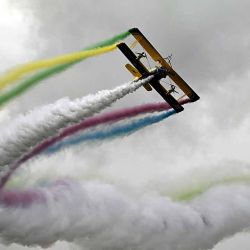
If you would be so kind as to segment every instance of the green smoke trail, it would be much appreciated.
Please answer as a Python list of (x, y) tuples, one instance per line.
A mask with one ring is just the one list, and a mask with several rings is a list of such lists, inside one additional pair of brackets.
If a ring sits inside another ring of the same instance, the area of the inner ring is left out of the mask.
[(191, 188), (186, 189), (185, 191), (176, 193), (168, 194), (172, 199), (178, 201), (182, 201), (187, 202), (192, 200), (200, 196), (210, 189), (220, 185), (242, 184), (249, 185), (250, 183), (250, 175), (239, 175), (241, 176), (227, 177), (223, 179), (204, 183), (203, 183), (199, 186), (198, 186)]
[[(85, 59), (81, 59), (83, 60), (78, 60), (72, 63), (67, 63), (55, 66), (46, 70), (41, 71), (37, 73), (31, 77), (21, 82), (16, 86), (12, 89), (7, 92), (1, 94), (0, 97), (0, 106), (21, 94), (33, 86), (37, 84), (43, 80), (54, 75), (66, 70), (67, 69), (80, 62)], [(83, 49), (84, 50), (88, 50), (108, 46), (113, 44), (124, 39), (130, 35), (131, 34), (127, 31), (126, 31), (111, 38), (94, 44)]]

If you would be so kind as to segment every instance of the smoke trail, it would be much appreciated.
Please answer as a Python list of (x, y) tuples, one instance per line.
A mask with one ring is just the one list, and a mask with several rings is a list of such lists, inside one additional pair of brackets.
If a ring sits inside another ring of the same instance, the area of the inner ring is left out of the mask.
[(72, 63), (90, 57), (95, 56), (112, 51), (116, 49), (116, 44), (108, 46), (94, 49), (90, 50), (80, 51), (82, 52), (76, 52), (69, 54), (63, 55), (56, 57), (33, 62), (17, 67), (8, 72), (4, 75), (0, 77), (0, 90), (19, 79), (26, 74), (31, 73), (34, 71), (46, 68), (55, 66), (61, 64), (68, 63)]
[(4, 166), (12, 163), (29, 151), (37, 144), (43, 140), (58, 133), (60, 129), (72, 124), (77, 123), (85, 118), (90, 116), (102, 110), (117, 100), (134, 91), (144, 84), (152, 79), (152, 75), (148, 78), (134, 82), (130, 82), (115, 88), (112, 90), (106, 90), (100, 91), (94, 95), (90, 95), (83, 98), (72, 101), (68, 99), (62, 99), (53, 104), (44, 107), (37, 110), (34, 110), (25, 116), (21, 116), (8, 128), (2, 133), (3, 135), (0, 139), (0, 166)]
[(110, 126), (104, 129), (102, 129), (98, 131), (91, 132), (77, 136), (72, 138), (68, 138), (61, 142), (49, 147), (46, 151), (48, 153), (52, 153), (56, 152), (62, 148), (78, 144), (86, 141), (95, 140), (102, 140), (116, 137), (120, 136), (124, 136), (137, 131), (145, 127), (161, 121), (176, 113), (174, 110), (171, 110), (158, 115), (156, 115), (146, 116), (146, 117), (136, 120), (130, 122), (126, 124), (125, 124)]
[(36, 189), (32, 190), (23, 190), (25, 191), (17, 190), (1, 190), (0, 193), (0, 204), (5, 206), (6, 207), (27, 207), (33, 204), (34, 203), (40, 203), (44, 204), (46, 201), (46, 196), (44, 195), (45, 189)]
[[(41, 143), (34, 147), (31, 151), (24, 155), (13, 164), (9, 168), (7, 172), (1, 176), (0, 181), (0, 188), (2, 188), (7, 182), (12, 174), (20, 165), (47, 149), (47, 153), (52, 153), (57, 151), (64, 147), (69, 146), (80, 143), (84, 141), (93, 140), (100, 140), (108, 138), (120, 136), (135, 132), (140, 129), (144, 127), (160, 121), (175, 113), (176, 112), (171, 112), (157, 116), (147, 117), (143, 119), (131, 122), (132, 123), (119, 126), (112, 127), (112, 129), (101, 131), (99, 131), (71, 139), (71, 138), (60, 143), (61, 140), (66, 137), (74, 134), (79, 131), (82, 131), (88, 128), (101, 124), (118, 121), (126, 118), (133, 117), (140, 114), (147, 113), (157, 112), (170, 109), (170, 105), (164, 101), (163, 103), (147, 104), (135, 107), (112, 112), (94, 117), (88, 118), (77, 124), (68, 127), (62, 130), (58, 135), (50, 137)], [(191, 101), (188, 99), (184, 99), (178, 102), (182, 105)], [(53, 144), (58, 143), (55, 145)]]
[[(22, 93), (31, 87), (45, 79), (61, 72), (71, 67), (77, 63), (81, 62), (83, 60), (78, 60), (72, 63), (67, 63), (59, 65), (56, 66), (42, 71), (35, 74), (29, 78), (21, 82), (16, 86), (10, 90), (6, 92), (0, 94), (0, 106), (4, 104)], [(117, 35), (112, 38), (99, 42), (84, 49), (82, 50), (87, 50), (109, 46), (124, 39), (130, 35), (131, 34), (127, 31)]]
[[(2, 196), (0, 214), (0, 231), (2, 239), (7, 243), (12, 242), (28, 245), (47, 245), (59, 240), (74, 241), (92, 250), (105, 250), (109, 249), (134, 250), (194, 250), (210, 248), (224, 237), (229, 236), (250, 226), (250, 186), (232, 185), (225, 187), (218, 187), (210, 190), (200, 197), (188, 203), (175, 202), (166, 197), (154, 195), (145, 195), (141, 197), (133, 196), (125, 193), (111, 185), (94, 182), (80, 183), (67, 180), (46, 189), (31, 191), (28, 196), (26, 191), (20, 192), (15, 195), (6, 191)], [(27, 198), (30, 194), (34, 198)], [(7, 196), (14, 196), (17, 198), (11, 198)]]
[[(34, 148), (31, 153), (32, 157), (37, 154), (49, 147), (51, 148), (46, 152), (53, 152), (54, 149), (63, 146), (64, 142), (61, 145), (59, 142), (66, 137), (71, 136), (80, 131), (82, 131), (88, 128), (102, 124), (102, 125), (107, 123), (119, 121), (119, 120), (133, 117), (141, 114), (165, 111), (169, 110), (171, 108), (169, 104), (165, 102), (161, 102), (163, 103), (147, 104), (135, 107), (124, 109), (119, 111), (113, 112), (87, 119), (78, 124), (66, 128), (66, 129), (62, 130), (60, 134), (54, 137), (52, 137), (38, 145), (37, 149)], [(119, 131), (122, 136), (127, 126), (127, 133), (136, 131), (136, 130), (144, 127), (148, 125), (153, 124), (155, 119), (157, 123), (157, 118), (147, 118), (143, 121), (138, 121), (135, 123), (124, 125), (124, 128), (122, 130), (122, 126), (115, 128), (113, 126), (112, 131), (116, 132), (115, 130)], [(113, 136), (111, 134), (109, 137), (110, 131), (103, 131), (103, 137), (108, 138)], [(188, 99), (184, 99), (179, 101), (180, 104), (183, 105), (191, 101)], [(59, 143), (55, 147), (51, 147), (56, 143)], [(66, 144), (71, 144), (68, 139)], [(89, 136), (94, 138), (96, 136)], [(138, 127), (140, 123), (141, 127)], [(78, 141), (81, 142), (81, 140)]]
[(204, 182), (198, 186), (191, 188), (193, 187), (190, 187), (184, 191), (172, 194), (171, 197), (176, 200), (187, 201), (189, 201), (199, 196), (200, 196), (208, 190), (214, 187), (221, 185), (225, 185), (239, 183), (249, 185), (250, 183), (250, 175), (244, 174), (244, 175), (228, 177), (223, 177), (225, 178), (214, 181), (208, 182)]

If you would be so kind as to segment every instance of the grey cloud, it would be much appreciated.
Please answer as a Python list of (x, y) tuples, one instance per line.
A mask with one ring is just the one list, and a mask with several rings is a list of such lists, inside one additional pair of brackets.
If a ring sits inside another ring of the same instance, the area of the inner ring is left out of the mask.
[[(249, 45), (248, 24), (250, 20), (248, 13), (249, 1), (244, 0), (237, 4), (234, 0), (224, 1), (186, 1), (182, 0), (149, 2), (144, 0), (136, 1), (82, 1), (50, 0), (36, 1), (25, 0), (16, 4), (32, 11), (39, 24), (37, 28), (40, 42), (45, 44), (45, 49), (40, 51), (40, 57), (44, 57), (76, 50), (99, 40), (128, 29), (134, 26), (138, 26), (164, 55), (174, 53), (173, 64), (177, 70), (201, 96), (201, 100), (190, 107), (186, 107), (186, 111), (158, 127), (167, 139), (164, 144), (177, 145), (181, 143), (183, 148), (188, 147), (194, 151), (205, 146), (208, 136), (204, 135), (205, 130), (196, 129), (202, 126), (206, 128), (210, 137), (212, 133), (219, 135), (221, 130), (239, 127), (249, 114), (248, 103), (248, 94), (250, 90), (247, 73), (249, 63), (247, 49)], [(106, 55), (85, 61), (59, 76), (49, 79), (18, 99), (22, 110), (29, 110), (31, 97), (34, 105), (51, 102), (63, 96), (67, 95), (73, 98), (103, 89), (112, 87), (131, 78), (122, 65), (127, 61), (118, 51), (110, 55)], [(155, 93), (149, 94), (142, 90), (121, 101), (116, 107), (160, 100), (159, 96)], [(210, 122), (204, 124), (205, 119)], [(185, 149), (181, 148), (180, 153)]]
[[(249, 12), (250, 4), (248, 0), (235, 1), (231, 0), (218, 1), (214, 0), (201, 1), (197, 0), (151, 1), (141, 0), (137, 1), (69, 0), (44, 0), (40, 1), (26, 0), (21, 2), (15, 0), (16, 4), (32, 12), (36, 20), (33, 34), (29, 38), (34, 40), (35, 47), (40, 58), (77, 50), (92, 43), (111, 36), (134, 26), (138, 26), (159, 50), (163, 54), (167, 55), (173, 52), (173, 65), (180, 73), (201, 96), (201, 100), (187, 107), (184, 112), (166, 121), (146, 129), (120, 142), (116, 141), (87, 150), (83, 157), (99, 166), (98, 159), (105, 158), (105, 165), (101, 171), (107, 175), (115, 177), (123, 175), (126, 180), (138, 179), (142, 182), (158, 174), (164, 173), (172, 178), (177, 170), (181, 172), (194, 165), (201, 168), (204, 160), (209, 167), (211, 160), (215, 174), (218, 161), (227, 160), (226, 166), (232, 160), (242, 159), (248, 163), (249, 157), (246, 149), (249, 144), (247, 136), (249, 109), (249, 54), (250, 38), (249, 31), (250, 17)], [(132, 79), (122, 66), (127, 61), (118, 51), (113, 54), (88, 60), (62, 74), (46, 81), (21, 97), (12, 106), (19, 106), (18, 112), (30, 109), (32, 105), (36, 106), (53, 101), (63, 96), (78, 97), (102, 89), (109, 88), (117, 84)], [(157, 94), (149, 94), (140, 89), (137, 93), (120, 102), (119, 106), (126, 106), (139, 103), (160, 100)], [(128, 159), (128, 154), (133, 160), (133, 165)], [(89, 151), (94, 154), (89, 157)], [(237, 146), (232, 145), (237, 141)]]
[[(173, 63), (178, 72), (196, 89), (202, 99), (191, 110), (186, 109), (193, 118), (191, 122), (188, 117), (175, 121), (173, 125), (169, 122), (167, 131), (178, 131), (182, 135), (173, 137), (178, 141), (185, 136), (192, 145), (196, 145), (201, 136), (193, 137), (183, 131), (183, 122), (190, 131), (197, 132), (194, 124), (199, 124), (199, 119), (207, 119), (212, 121), (217, 130), (238, 126), (245, 120), (249, 113), (249, 105), (248, 94), (250, 90), (248, 70), (250, 60), (247, 52), (250, 45), (249, 27), (250, 17), (248, 13), (250, 1), (244, 0), (238, 3), (233, 0), (224, 0), (219, 2), (215, 0), (201, 2), (196, 0), (159, 1), (149, 2), (144, 0), (136, 1), (89, 1), (46, 0), (40, 1), (34, 1), (26, 0), (18, 4), (31, 10), (34, 16), (39, 22), (39, 35), (41, 42), (46, 43), (46, 49), (40, 52), (42, 57), (79, 49), (93, 42), (136, 26), (140, 27), (162, 54), (174, 53)], [(29, 92), (19, 99), (24, 110), (30, 107), (30, 96), (35, 105), (51, 102), (63, 96), (78, 97), (100, 89), (109, 88), (115, 84), (126, 81), (131, 78), (122, 65), (127, 61), (117, 52), (112, 54), (88, 60), (61, 75), (48, 80), (32, 90), (32, 97)], [(159, 96), (154, 93), (150, 95), (141, 90), (121, 102), (120, 106), (154, 100), (159, 100)]]
[[(227, 86), (228, 79), (233, 76), (241, 78), (247, 73), (250, 63), (248, 54), (250, 43), (250, 36), (248, 31), (250, 22), (250, 16), (248, 12), (250, 8), (250, 1), (244, 0), (238, 3), (233, 0), (224, 1), (201, 1), (193, 0), (188, 2), (183, 0), (171, 1), (159, 1), (149, 2), (144, 0), (136, 1), (104, 1), (78, 0), (74, 1), (52, 0), (34, 1), (26, 0), (21, 3), (32, 11), (34, 16), (39, 22), (39, 35), (41, 42), (46, 44), (45, 50), (40, 51), (42, 57), (79, 49), (94, 42), (118, 33), (134, 26), (138, 26), (149, 38), (162, 53), (166, 55), (173, 53), (173, 65), (187, 81), (199, 92), (216, 91), (219, 86)], [(51, 95), (57, 98), (65, 92), (74, 97), (80, 94), (96, 91), (98, 82), (102, 82), (104, 88), (109, 87), (118, 82), (126, 81), (129, 77), (122, 64), (126, 61), (118, 53), (95, 60), (95, 64), (91, 59), (63, 75), (48, 81), (50, 83), (56, 84), (58, 92)], [(40, 93), (46, 92), (48, 84), (33, 93), (38, 101)], [(69, 87), (69, 83), (73, 79), (75, 88)], [(83, 78), (85, 92), (78, 89), (83, 87)], [(48, 100), (52, 101), (53, 97), (48, 96)], [(216, 84), (211, 84), (212, 80)], [(140, 98), (144, 98), (141, 94)]]
[(176, 62), (183, 70), (193, 80), (203, 88), (207, 88), (205, 84), (208, 80), (215, 80), (219, 82), (225, 80), (229, 76), (233, 74), (239, 76), (247, 71), (250, 63), (248, 54), (246, 53), (249, 49), (250, 43), (250, 38), (248, 30), (250, 22), (249, 12), (250, 2), (246, 1), (237, 2), (233, 1), (206, 1), (183, 1), (175, 1), (175, 5), (170, 14), (172, 17), (171, 25), (173, 25), (169, 38), (171, 42), (169, 47), (174, 47), (176, 58)]

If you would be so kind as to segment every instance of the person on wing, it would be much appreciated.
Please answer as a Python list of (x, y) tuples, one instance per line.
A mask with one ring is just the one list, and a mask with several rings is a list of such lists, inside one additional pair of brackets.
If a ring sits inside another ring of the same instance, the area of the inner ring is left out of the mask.
[(146, 58), (147, 56), (145, 52), (141, 52), (140, 54), (140, 52), (136, 52), (137, 56), (138, 54), (137, 59), (140, 60), (142, 58)]

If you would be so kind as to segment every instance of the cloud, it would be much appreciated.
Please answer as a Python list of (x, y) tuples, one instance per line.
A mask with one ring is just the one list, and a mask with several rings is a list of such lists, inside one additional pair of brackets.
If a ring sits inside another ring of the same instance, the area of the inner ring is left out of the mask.
[[(77, 50), (85, 46), (137, 25), (164, 56), (173, 53), (173, 64), (176, 69), (190, 84), (201, 97), (200, 101), (186, 107), (184, 112), (163, 123), (146, 129), (122, 141), (117, 140), (87, 149), (80, 147), (70, 151), (63, 152), (49, 159), (42, 158), (24, 166), (29, 180), (40, 178), (33, 173), (53, 177), (64, 173), (82, 179), (94, 178), (101, 179), (121, 185), (140, 188), (146, 186), (148, 182), (161, 180), (172, 183), (183, 174), (187, 173), (187, 177), (181, 180), (185, 183), (194, 176), (189, 171), (201, 171), (211, 167), (211, 179), (216, 177), (218, 169), (229, 166), (236, 161), (243, 161), (246, 167), (249, 163), (248, 149), (249, 113), (249, 58), (248, 54), (250, 41), (248, 26), (250, 22), (249, 9), (249, 0), (243, 0), (239, 3), (232, 0), (187, 1), (183, 0), (169, 1), (112, 1), (87, 1), (46, 0), (40, 1), (25, 0), (10, 6), (6, 0), (2, 9), (6, 13), (15, 7), (22, 16), (28, 12), (29, 22), (10, 21), (9, 15), (5, 15), (2, 25), (7, 30), (0, 49), (2, 54), (1, 64), (6, 67), (31, 57), (33, 52), (40, 58)], [(16, 111), (9, 113), (13, 117), (16, 113), (28, 110), (32, 107), (53, 101), (63, 96), (80, 97), (100, 89), (114, 87), (118, 80), (123, 82), (132, 78), (123, 67), (127, 60), (118, 52), (114, 54), (86, 61), (62, 75), (51, 79), (19, 98), (16, 103), (9, 106)], [(149, 94), (141, 90), (117, 105), (126, 106), (160, 99), (156, 93)], [(49, 172), (54, 162), (62, 163), (61, 168), (53, 168), (54, 175)], [(13, 53), (7, 52), (6, 47), (11, 49)], [(70, 164), (73, 158), (75, 164)], [(237, 174), (237, 167), (233, 173)]]
[[(248, 92), (249, 70), (249, 60), (247, 52), (249, 50), (250, 38), (248, 30), (248, 24), (250, 20), (248, 12), (250, 5), (249, 1), (244, 0), (239, 4), (232, 0), (218, 2), (214, 0), (199, 2), (194, 0), (187, 2), (183, 0), (171, 1), (160, 1), (149, 3), (144, 0), (119, 2), (111, 0), (107, 1), (96, 1), (94, 8), (92, 1), (49, 1), (37, 2), (27, 0), (17, 4), (32, 13), (38, 30), (40, 41), (45, 45), (42, 50), (37, 49), (40, 57), (44, 57), (77, 50), (96, 41), (111, 36), (134, 26), (138, 26), (159, 50), (163, 54), (167, 55), (173, 53), (173, 64), (176, 69), (183, 77), (206, 101), (210, 113), (218, 123), (223, 123), (221, 113), (225, 111), (224, 106), (220, 104), (222, 98), (226, 103), (235, 98), (233, 116), (237, 114), (239, 109), (242, 115), (234, 117), (235, 122), (223, 121), (232, 125), (242, 120), (247, 108), (248, 99), (244, 94)], [(124, 81), (130, 77), (123, 66), (127, 60), (118, 52), (113, 54), (85, 62), (60, 76), (52, 78), (33, 90), (34, 104), (40, 104), (44, 102), (44, 93), (46, 93), (46, 101), (52, 101), (66, 94), (73, 98), (99, 89), (97, 82), (102, 82), (104, 87), (111, 87), (115, 80)], [(148, 98), (155, 100), (159, 99), (157, 95), (150, 96), (142, 91), (136, 97), (131, 97), (128, 102), (137, 103)], [(27, 98), (31, 96), (27, 94), (20, 100), (24, 109), (28, 109)], [(47, 91), (50, 85), (57, 86), (57, 91)], [(74, 88), (68, 83), (74, 78)], [(245, 96), (238, 102), (238, 95)], [(83, 77), (85, 79), (84, 88), (82, 81)]]
[[(25, 60), (29, 60), (37, 52), (33, 46), (32, 40), (35, 39), (35, 34), (36, 26), (33, 27), (30, 25), (35, 23), (34, 19), (29, 11), (20, 10), (12, 5), (11, 1), (3, 0), (1, 2), (1, 6), (0, 11), (1, 15), (0, 28), (1, 32), (0, 51), (1, 55), (0, 62), (1, 69), (0, 70), (2, 72), (11, 66), (13, 66), (18, 63), (21, 63)], [(29, 35), (32, 31), (34, 38), (30, 41)]]
[(119, 32), (134, 26), (138, 26), (151, 38), (152, 42), (159, 46), (163, 53), (174, 52), (176, 63), (182, 68), (185, 73), (189, 73), (191, 79), (196, 80), (196, 84), (201, 85), (198, 81), (211, 80), (225, 80), (229, 75), (234, 74), (238, 76), (244, 73), (248, 68), (250, 63), (246, 52), (249, 48), (250, 37), (248, 32), (249, 16), (248, 10), (250, 6), (249, 1), (244, 0), (239, 4), (232, 0), (227, 1), (223, 0), (218, 4), (216, 0), (199, 2), (194, 0), (187, 2), (183, 0), (150, 3), (142, 0), (136, 2), (132, 1), (119, 2), (111, 0), (105, 2), (101, 1), (95, 1), (95, 8), (92, 1), (62, 1), (56, 0), (52, 2), (47, 0), (43, 1), (43, 3), (25, 0), (39, 22), (40, 20), (40, 36), (49, 41), (49, 46), (55, 52), (62, 50), (67, 50), (83, 46), (110, 34)]
[(250, 6), (249, 1), (243, 0), (240, 5), (231, 0), (227, 1), (224, 0), (219, 3), (215, 0), (198, 2), (194, 0), (188, 2), (181, 0), (177, 0), (172, 3), (172, 7), (169, 14), (171, 17), (171, 34), (167, 40), (170, 40), (170, 47), (174, 46), (174, 49), (177, 54), (176, 62), (202, 90), (211, 87), (206, 84), (209, 81), (225, 82), (228, 77), (233, 75), (239, 77), (249, 70), (249, 61), (246, 52), (249, 50), (250, 38), (248, 30), (249, 19), (250, 21), (248, 10)]

